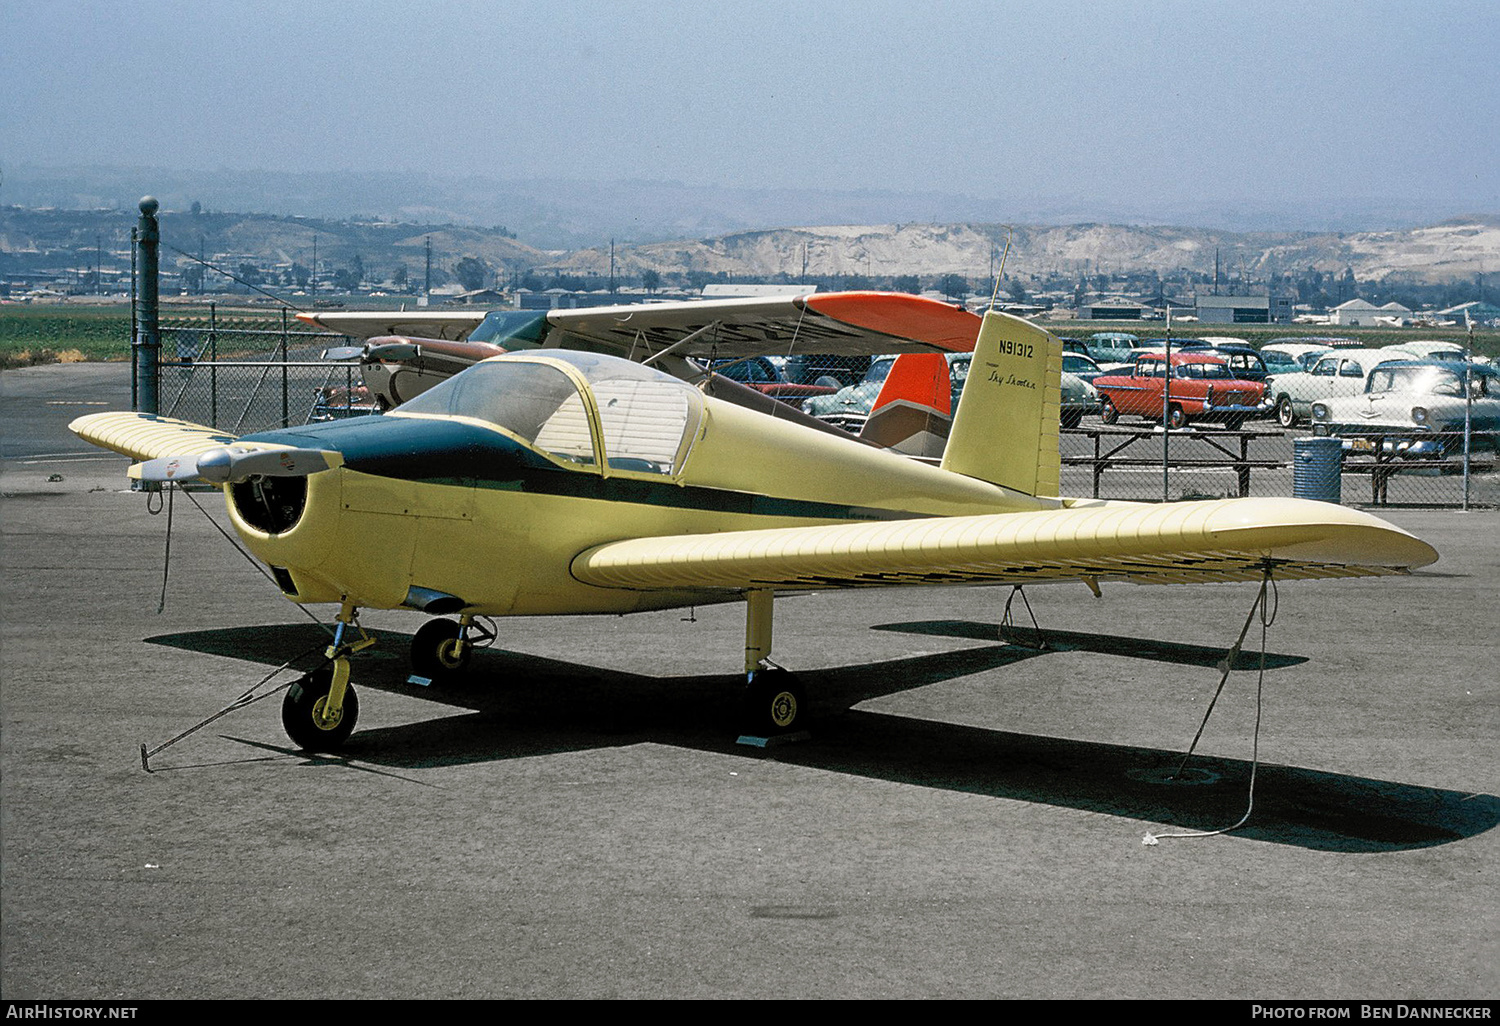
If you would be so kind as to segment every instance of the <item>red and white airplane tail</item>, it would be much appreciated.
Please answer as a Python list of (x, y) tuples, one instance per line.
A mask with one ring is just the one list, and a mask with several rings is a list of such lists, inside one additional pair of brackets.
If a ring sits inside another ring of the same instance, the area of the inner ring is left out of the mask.
[(942, 458), (952, 423), (952, 403), (950, 367), (942, 353), (901, 354), (894, 362), (860, 434), (861, 440), (909, 456), (937, 460)]

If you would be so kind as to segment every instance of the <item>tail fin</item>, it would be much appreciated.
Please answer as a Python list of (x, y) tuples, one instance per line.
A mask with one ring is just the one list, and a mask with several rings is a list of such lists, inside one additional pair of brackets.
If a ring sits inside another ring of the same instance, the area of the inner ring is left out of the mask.
[(963, 395), (943, 458), (942, 468), (1035, 496), (1056, 497), (1060, 493), (1059, 421), (1060, 417), (1062, 341), (1027, 321), (991, 310), (984, 315)]
[(901, 354), (893, 363), (860, 434), (861, 440), (905, 455), (935, 459), (942, 456), (951, 428), (951, 380), (948, 362), (942, 353)]

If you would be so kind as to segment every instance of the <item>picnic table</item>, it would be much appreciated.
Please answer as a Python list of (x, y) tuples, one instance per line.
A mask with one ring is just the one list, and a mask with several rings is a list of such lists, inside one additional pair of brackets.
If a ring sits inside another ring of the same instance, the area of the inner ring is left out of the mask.
[[(1389, 479), (1397, 473), (1424, 470), (1434, 470), (1461, 474), (1463, 466), (1462, 452), (1446, 459), (1440, 456), (1407, 457), (1405, 442), (1431, 442), (1444, 436), (1430, 433), (1395, 431), (1388, 433), (1361, 434), (1355, 437), (1355, 447), (1345, 448), (1342, 466), (1342, 474), (1369, 474), (1371, 482), (1371, 504), (1387, 505)], [(1494, 470), (1497, 462), (1492, 455), (1480, 460), (1470, 453), (1469, 468), (1471, 473)], [(1368, 448), (1363, 447), (1360, 442), (1368, 442)]]
[[(1167, 431), (1171, 443), (1167, 455), (1168, 468), (1224, 468), (1236, 471), (1239, 497), (1249, 496), (1251, 469), (1284, 469), (1288, 465), (1285, 460), (1252, 458), (1249, 453), (1250, 443), (1257, 438), (1282, 437), (1281, 430), (1250, 430), (1191, 426)], [(1134, 455), (1129, 451), (1147, 440), (1159, 440), (1164, 436), (1160, 426), (1138, 428), (1113, 425), (1061, 429), (1062, 435), (1088, 435), (1093, 441), (1093, 455), (1069, 455), (1061, 457), (1064, 465), (1091, 466), (1093, 473), (1093, 497), (1099, 498), (1102, 473), (1111, 468), (1161, 467), (1163, 460), (1161, 456)], [(1196, 456), (1177, 455), (1181, 450), (1174, 447), (1179, 441), (1192, 443)]]

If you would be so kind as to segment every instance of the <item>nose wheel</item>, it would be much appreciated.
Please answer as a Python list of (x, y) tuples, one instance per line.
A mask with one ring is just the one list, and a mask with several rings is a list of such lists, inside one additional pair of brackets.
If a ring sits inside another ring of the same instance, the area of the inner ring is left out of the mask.
[(330, 752), (338, 749), (352, 732), (358, 717), (358, 699), (355, 690), (347, 684), (348, 660), (343, 658), (343, 675), (345, 680), (340, 701), (335, 708), (329, 699), (337, 670), (335, 664), (329, 664), (309, 673), (292, 684), (282, 704), (282, 721), (289, 738), (303, 750), (318, 752)]
[[(289, 738), (301, 748), (308, 751), (329, 752), (338, 749), (352, 732), (358, 717), (358, 700), (356, 692), (349, 683), (351, 655), (376, 643), (359, 625), (357, 609), (347, 599), (341, 607), (333, 640), (326, 650), (324, 664), (295, 681), (288, 690), (282, 706), (282, 721)], [(350, 627), (358, 634), (357, 638), (348, 638)]]

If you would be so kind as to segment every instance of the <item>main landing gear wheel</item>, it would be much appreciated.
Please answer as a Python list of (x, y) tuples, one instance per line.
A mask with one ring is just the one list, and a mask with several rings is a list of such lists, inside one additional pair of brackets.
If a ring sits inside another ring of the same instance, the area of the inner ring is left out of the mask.
[(358, 717), (358, 700), (354, 687), (346, 685), (341, 711), (332, 722), (325, 721), (324, 713), (333, 678), (333, 668), (331, 664), (310, 672), (293, 683), (287, 693), (282, 706), (282, 720), (284, 728), (292, 741), (305, 751), (330, 752), (339, 748), (352, 732)]
[(411, 666), (417, 675), (434, 680), (459, 674), (468, 665), (473, 649), (472, 643), (459, 647), (460, 627), (454, 620), (436, 619), (424, 624), (413, 636), (410, 652)]
[(750, 674), (742, 700), (741, 717), (744, 734), (759, 737), (769, 737), (786, 734), (802, 729), (807, 721), (805, 691), (796, 677), (784, 669), (772, 668), (754, 671)]

